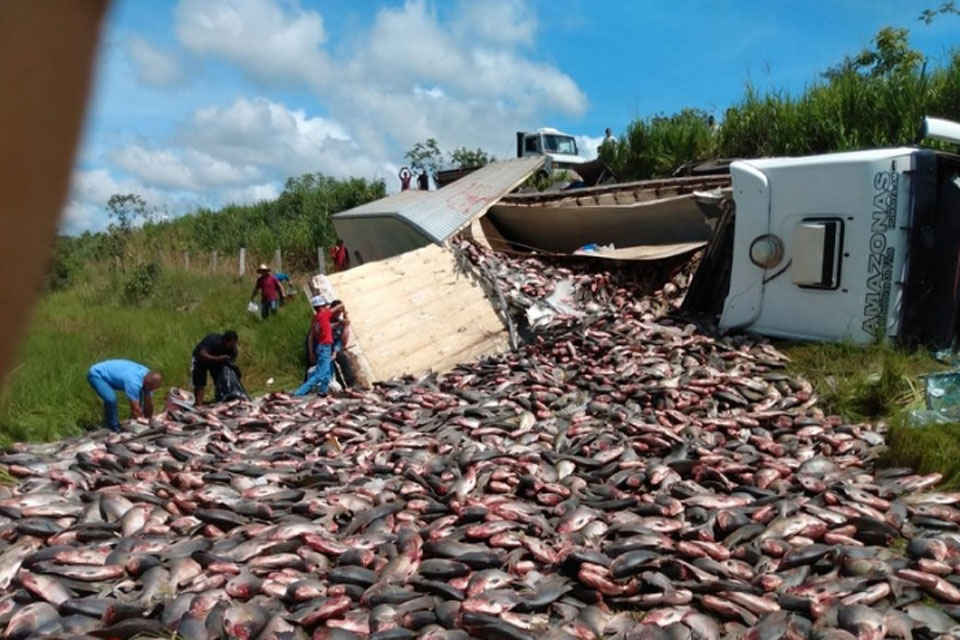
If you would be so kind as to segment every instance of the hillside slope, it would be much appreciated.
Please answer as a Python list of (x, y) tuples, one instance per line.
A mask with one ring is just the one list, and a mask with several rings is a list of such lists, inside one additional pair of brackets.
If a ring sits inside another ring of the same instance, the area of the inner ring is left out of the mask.
[[(247, 390), (252, 394), (293, 387), (301, 381), (303, 341), (309, 319), (309, 308), (302, 295), (280, 309), (280, 315), (265, 322), (245, 309), (254, 281), (165, 269), (156, 273), (132, 296), (129, 282), (138, 281), (137, 275), (97, 266), (86, 268), (73, 286), (47, 295), (35, 306), (33, 320), (15, 366), (0, 395), (0, 443), (24, 440), (50, 440), (76, 434), (99, 423), (103, 406), (86, 381), (86, 371), (92, 363), (109, 358), (129, 358), (143, 363), (164, 374), (164, 384), (157, 401), (161, 404), (170, 386), (189, 387), (188, 375), (192, 348), (206, 333), (233, 328), (240, 334), (239, 364)], [(121, 401), (121, 419), (127, 416), (127, 409)], [(271, 387), (265, 383), (270, 377), (276, 380)]]

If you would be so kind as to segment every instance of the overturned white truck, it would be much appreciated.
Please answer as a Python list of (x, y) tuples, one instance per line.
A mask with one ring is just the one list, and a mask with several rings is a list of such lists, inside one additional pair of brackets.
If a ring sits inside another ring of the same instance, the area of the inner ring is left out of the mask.
[[(938, 345), (949, 344), (957, 337), (960, 300), (960, 156), (929, 148), (902, 147), (799, 157), (733, 161), (731, 165), (732, 197), (716, 227), (685, 301), (686, 311), (716, 313), (721, 329), (750, 331), (776, 337), (865, 343), (884, 338)], [(922, 136), (960, 145), (960, 124), (927, 117)]]

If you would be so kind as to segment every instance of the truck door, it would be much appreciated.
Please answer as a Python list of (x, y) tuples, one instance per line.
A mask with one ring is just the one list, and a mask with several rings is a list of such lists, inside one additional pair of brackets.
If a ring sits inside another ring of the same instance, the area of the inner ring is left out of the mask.
[(542, 151), (540, 145), (540, 138), (539, 134), (533, 134), (525, 137), (524, 148), (524, 156), (541, 155)]

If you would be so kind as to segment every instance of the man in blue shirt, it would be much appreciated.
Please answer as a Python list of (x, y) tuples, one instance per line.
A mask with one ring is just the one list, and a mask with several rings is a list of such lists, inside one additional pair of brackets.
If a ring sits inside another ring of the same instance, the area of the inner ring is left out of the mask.
[(105, 427), (113, 431), (119, 431), (119, 426), (116, 391), (122, 391), (126, 396), (131, 408), (132, 418), (152, 417), (153, 409), (152, 392), (159, 388), (162, 381), (161, 375), (136, 362), (118, 359), (104, 361), (93, 365), (88, 372), (88, 382), (104, 403)]

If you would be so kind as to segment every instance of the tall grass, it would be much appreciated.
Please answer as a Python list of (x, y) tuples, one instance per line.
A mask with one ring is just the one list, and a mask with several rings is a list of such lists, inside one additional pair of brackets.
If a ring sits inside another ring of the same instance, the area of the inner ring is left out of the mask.
[(763, 93), (748, 84), (741, 100), (725, 111), (717, 127), (711, 127), (706, 112), (689, 108), (671, 116), (660, 115), (636, 120), (629, 125), (617, 143), (601, 150), (600, 156), (621, 178), (633, 180), (668, 176), (684, 163), (718, 158), (747, 158), (802, 155), (906, 144), (915, 142), (924, 115), (960, 120), (960, 53), (953, 53), (945, 65), (936, 68), (920, 65), (897, 67), (885, 73), (869, 73), (851, 69), (829, 74), (828, 78), (813, 83), (797, 96), (779, 90)]
[[(125, 276), (91, 264), (73, 287), (47, 295), (35, 308), (29, 333), (21, 349), (17, 365), (9, 375), (0, 397), (0, 444), (24, 440), (50, 440), (75, 434), (101, 423), (102, 405), (85, 380), (88, 366), (110, 357), (136, 360), (163, 374), (164, 385), (154, 400), (161, 407), (169, 386), (190, 388), (189, 369), (192, 348), (205, 334), (233, 328), (241, 335), (238, 363), (243, 373), (243, 383), (252, 394), (295, 387), (302, 379), (301, 356), (310, 311), (302, 295), (281, 308), (279, 315), (263, 322), (245, 309), (252, 287), (252, 279), (242, 281), (224, 276), (199, 275), (178, 270), (162, 269), (148, 295), (135, 305), (124, 294)], [(121, 417), (126, 413), (125, 403), (121, 401)], [(212, 397), (212, 385), (208, 385), (207, 396)], [(266, 385), (268, 378), (274, 378), (274, 385)]]

